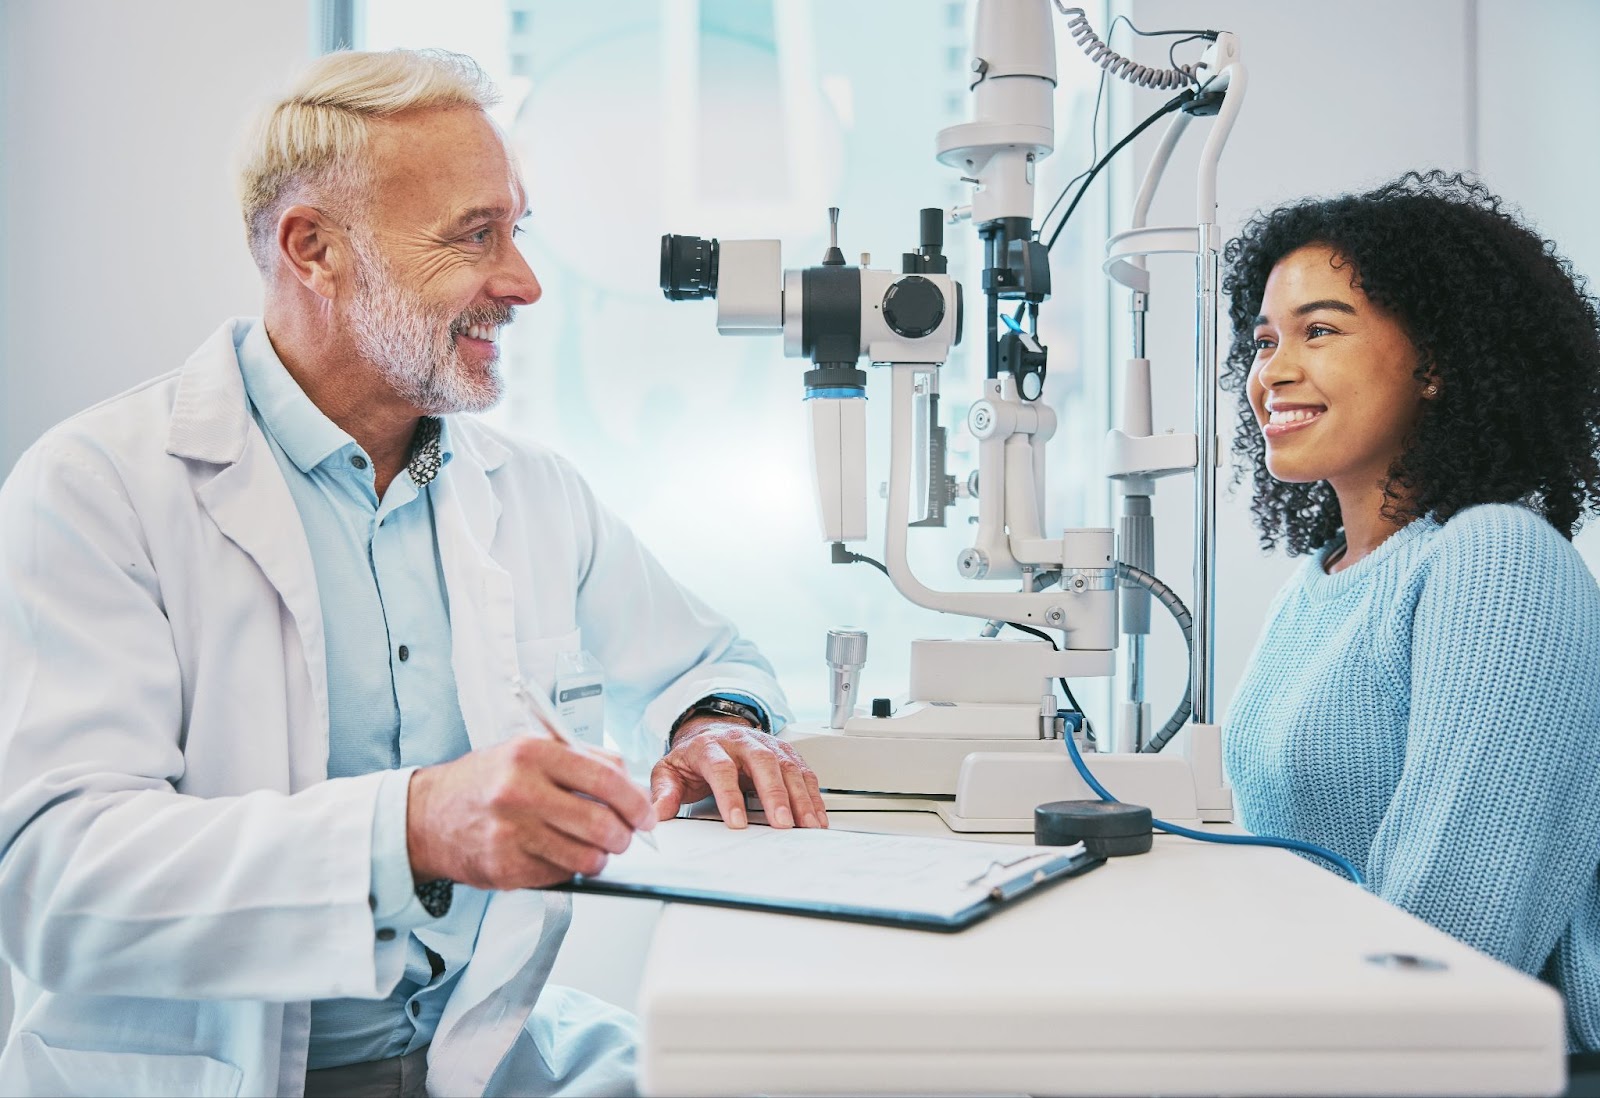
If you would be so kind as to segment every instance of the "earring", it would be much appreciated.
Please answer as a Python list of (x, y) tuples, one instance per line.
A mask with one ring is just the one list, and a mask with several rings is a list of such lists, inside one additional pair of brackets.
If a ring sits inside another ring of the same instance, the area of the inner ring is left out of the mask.
[(1437, 396), (1439, 392), (1439, 388), (1437, 384), (1428, 384), (1423, 391), (1423, 395), (1428, 398), (1432, 398)]

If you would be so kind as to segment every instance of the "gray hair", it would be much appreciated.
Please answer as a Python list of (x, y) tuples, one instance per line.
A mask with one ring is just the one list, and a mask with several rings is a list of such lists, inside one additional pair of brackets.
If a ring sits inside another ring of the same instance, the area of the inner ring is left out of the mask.
[(471, 108), (485, 110), (498, 101), (498, 93), (481, 68), (468, 56), (447, 51), (401, 49), (379, 52), (340, 51), (323, 56), (306, 68), (282, 98), (265, 109), (251, 128), (239, 164), (237, 186), (251, 253), (262, 272), (270, 270), (278, 217), (288, 205), (307, 200), (343, 205), (360, 192), (369, 172), (366, 156), (371, 121), (418, 109)]

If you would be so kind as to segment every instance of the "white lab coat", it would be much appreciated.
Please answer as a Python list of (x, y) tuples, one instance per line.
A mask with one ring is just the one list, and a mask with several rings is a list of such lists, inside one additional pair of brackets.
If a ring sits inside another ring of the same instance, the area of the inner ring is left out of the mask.
[[(249, 321), (229, 321), (179, 369), (62, 423), (24, 455), (0, 492), (0, 955), (12, 969), (17, 1010), (0, 1062), (0, 1093), (301, 1094), (311, 998), (386, 995), (402, 973), (405, 935), (377, 943), (368, 898), (371, 828), (379, 775), (326, 779), (328, 704), (322, 620), (312, 560), (290, 492), (249, 412), (234, 350)], [(509, 685), (519, 671), (549, 689), (556, 652), (584, 646), (605, 665), (613, 723), (640, 726), (639, 745), (659, 747), (670, 720), (703, 694), (733, 690), (783, 705), (769, 668), (732, 627), (673, 581), (562, 459), (462, 419), (451, 424), (456, 454), (434, 490), (460, 703), (472, 746), (481, 749), (527, 730)], [(430, 1092), (512, 1091), (626, 1085), (583, 1074), (590, 1055), (625, 1066), (630, 1054), (604, 1038), (622, 1024), (614, 1017), (585, 1032), (576, 996), (553, 992), (549, 1015), (528, 1023), (571, 915), (564, 893), (499, 892), (489, 902), (474, 955), (449, 1001), (430, 1049)]]

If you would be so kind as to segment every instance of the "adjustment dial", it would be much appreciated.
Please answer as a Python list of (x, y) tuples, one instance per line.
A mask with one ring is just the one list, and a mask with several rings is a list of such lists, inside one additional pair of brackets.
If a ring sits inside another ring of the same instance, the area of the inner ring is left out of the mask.
[(945, 301), (942, 293), (934, 281), (919, 275), (908, 275), (895, 280), (885, 293), (882, 309), (885, 321), (893, 332), (904, 338), (921, 338), (937, 330), (945, 315)]

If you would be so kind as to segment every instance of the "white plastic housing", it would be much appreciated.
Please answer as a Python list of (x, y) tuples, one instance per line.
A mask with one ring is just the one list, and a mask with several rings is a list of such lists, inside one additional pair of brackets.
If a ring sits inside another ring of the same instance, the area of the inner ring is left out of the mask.
[(865, 540), (867, 531), (866, 500), (866, 401), (864, 397), (848, 398), (817, 397), (806, 400), (815, 490), (823, 539), (828, 542), (849, 542)]
[(973, 63), (984, 68), (970, 76), (975, 83), (972, 121), (941, 130), (936, 145), (938, 160), (979, 181), (972, 200), (972, 221), (978, 225), (1003, 217), (1033, 218), (1034, 164), (1053, 150), (1053, 101), (1056, 79), (1052, 6), (1048, 0), (980, 0), (975, 18)]
[(721, 335), (771, 335), (781, 333), (783, 328), (783, 294), (781, 244), (779, 240), (726, 240), (719, 242), (719, 259), (717, 283), (717, 330)]

